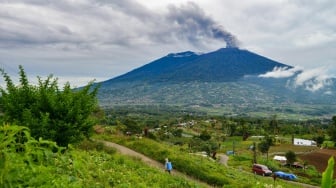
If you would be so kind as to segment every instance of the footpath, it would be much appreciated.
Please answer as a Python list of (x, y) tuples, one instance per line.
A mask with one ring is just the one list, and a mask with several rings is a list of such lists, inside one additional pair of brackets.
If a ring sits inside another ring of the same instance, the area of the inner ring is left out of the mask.
[[(164, 158), (162, 162), (163, 163), (161, 163), (146, 156), (142, 154), (128, 148), (124, 146), (111, 142), (107, 141), (97, 140), (95, 141), (103, 143), (106, 146), (115, 148), (118, 152), (124, 155), (126, 155), (134, 157), (139, 158), (146, 164), (152, 167), (157, 168), (163, 171), (165, 170), (164, 165)], [(170, 173), (173, 175), (177, 176), (182, 177), (185, 179), (196, 182), (206, 187), (215, 187), (192, 177), (180, 172), (175, 169)], [(297, 182), (289, 182), (296, 185), (299, 187), (304, 188), (319, 188), (316, 186), (310, 185)], [(220, 163), (226, 166), (227, 166), (228, 156), (223, 154), (219, 154), (220, 159), (219, 162)]]
[[(128, 148), (124, 146), (111, 142), (99, 140), (96, 141), (98, 142), (102, 142), (105, 146), (110, 147), (116, 148), (118, 152), (124, 155), (126, 155), (134, 157), (139, 158), (146, 164), (152, 167), (160, 169), (160, 170), (165, 171), (164, 164), (150, 158), (142, 154)], [(202, 185), (206, 187), (212, 187), (212, 186), (206, 183), (180, 172), (175, 169), (171, 172), (172, 175), (182, 177), (185, 179), (195, 182)], [(163, 161), (164, 163), (164, 158)]]

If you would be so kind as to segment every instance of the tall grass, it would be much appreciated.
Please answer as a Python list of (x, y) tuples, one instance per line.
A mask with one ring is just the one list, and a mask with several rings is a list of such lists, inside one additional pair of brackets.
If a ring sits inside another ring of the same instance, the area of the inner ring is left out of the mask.
[[(252, 173), (246, 172), (238, 168), (239, 169), (224, 166), (211, 159), (203, 157), (193, 155), (185, 152), (185, 150), (181, 151), (179, 147), (173, 145), (161, 143), (145, 138), (141, 139), (137, 139), (132, 137), (110, 137), (109, 140), (125, 145), (158, 161), (164, 162), (164, 159), (168, 157), (172, 162), (175, 169), (191, 176), (202, 181), (206, 182), (210, 185), (218, 187), (265, 187), (267, 184), (272, 186), (274, 182), (272, 178), (268, 178), (256, 176)], [(278, 187), (297, 187), (291, 184), (284, 181), (278, 181), (277, 183)]]
[(98, 144), (91, 143), (87, 141), (80, 146), (81, 149), (71, 146), (66, 149), (58, 146), (53, 142), (47, 141), (42, 139), (36, 140), (31, 137), (28, 129), (24, 127), (4, 125), (6, 126), (0, 126), (0, 187), (8, 188), (15, 187), (44, 187), (48, 188), (53, 187), (94, 187), (98, 188), (103, 187), (162, 187), (203, 187), (196, 183), (188, 181), (182, 178), (171, 176), (162, 170), (151, 168), (146, 165), (140, 160), (119, 155), (113, 150), (107, 150)]

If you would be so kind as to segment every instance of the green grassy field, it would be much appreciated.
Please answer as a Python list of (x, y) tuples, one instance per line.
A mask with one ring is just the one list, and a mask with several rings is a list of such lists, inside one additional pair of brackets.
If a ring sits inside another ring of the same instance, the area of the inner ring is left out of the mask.
[[(146, 138), (138, 139), (134, 137), (102, 136), (98, 138), (112, 141), (126, 146), (153, 158), (154, 159), (163, 162), (164, 158), (168, 157), (173, 162), (175, 169), (187, 174), (202, 181), (206, 182), (211, 185), (219, 187), (262, 187), (273, 186), (274, 182), (272, 178), (264, 177), (255, 175), (245, 168), (251, 168), (251, 160), (245, 164), (240, 162), (240, 166), (234, 165), (227, 167), (209, 158), (206, 158), (189, 154), (186, 147), (175, 146), (170, 144), (159, 143), (155, 141)], [(289, 182), (278, 180), (276, 183), (278, 187), (298, 187)], [(244, 168), (239, 167), (244, 165)]]

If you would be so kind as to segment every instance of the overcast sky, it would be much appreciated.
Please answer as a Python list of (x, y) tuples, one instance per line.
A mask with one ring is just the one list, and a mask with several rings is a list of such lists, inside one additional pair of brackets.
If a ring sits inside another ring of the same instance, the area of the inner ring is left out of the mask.
[(315, 70), (314, 74), (322, 74), (326, 77), (336, 75), (336, 0), (252, 0), (139, 0), (0, 0), (0, 65), (8, 73), (17, 79), (18, 65), (23, 65), (32, 82), (36, 81), (36, 76), (46, 76), (51, 74), (59, 78), (60, 82), (68, 81), (74, 86), (81, 86), (94, 79), (101, 81), (120, 75), (170, 53), (183, 51), (210, 52), (226, 46), (234, 46), (254, 52), (285, 64), (301, 67), (306, 70)]

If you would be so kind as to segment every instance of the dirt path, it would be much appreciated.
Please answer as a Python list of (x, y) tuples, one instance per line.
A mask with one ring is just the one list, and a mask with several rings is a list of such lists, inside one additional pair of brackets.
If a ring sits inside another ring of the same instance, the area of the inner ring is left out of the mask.
[(228, 163), (229, 157), (227, 155), (223, 154), (218, 154), (219, 158), (219, 163), (224, 165), (227, 166), (227, 161)]
[[(130, 156), (140, 158), (143, 162), (152, 167), (157, 168), (163, 171), (164, 171), (164, 164), (163, 164), (148, 157), (142, 154), (123, 146), (115, 143), (106, 141), (97, 140), (95, 141), (104, 143), (105, 146), (116, 148), (118, 152), (122, 153), (121, 154)], [(211, 187), (211, 186), (199, 180), (195, 179), (192, 177), (186, 175), (176, 170), (172, 170), (172, 175), (178, 176), (191, 181), (196, 182), (206, 187)]]
[[(130, 149), (126, 147), (112, 142), (99, 140), (95, 140), (98, 142), (102, 142), (105, 146), (116, 148), (118, 152), (122, 153), (121, 154), (130, 156), (140, 158), (143, 162), (152, 167), (157, 168), (163, 171), (164, 171), (164, 164), (154, 160), (142, 154)], [(176, 170), (172, 170), (172, 175), (178, 176), (188, 180), (191, 181), (196, 182), (206, 187), (213, 187), (199, 180), (195, 179), (192, 177), (186, 175)], [(219, 163), (223, 164), (223, 165), (227, 166), (228, 156), (224, 154), (219, 154), (220, 160), (219, 158)], [(307, 185), (309, 184), (304, 184), (296, 182), (288, 182), (290, 183), (298, 185), (298, 187), (307, 188), (318, 188), (317, 186)]]

